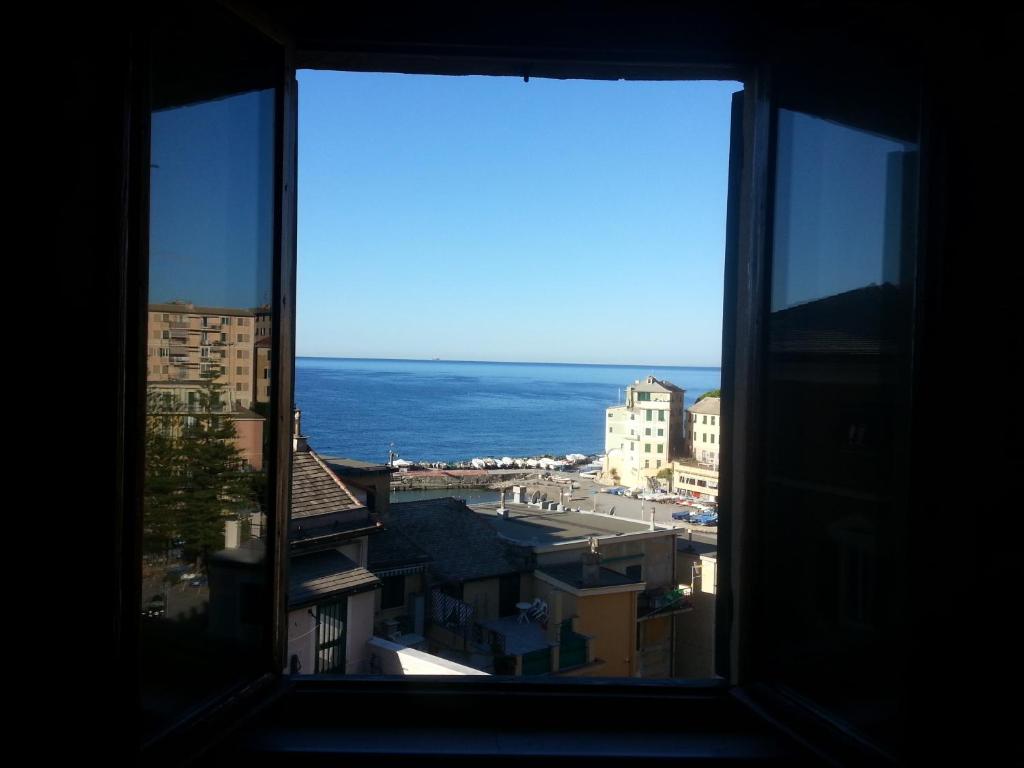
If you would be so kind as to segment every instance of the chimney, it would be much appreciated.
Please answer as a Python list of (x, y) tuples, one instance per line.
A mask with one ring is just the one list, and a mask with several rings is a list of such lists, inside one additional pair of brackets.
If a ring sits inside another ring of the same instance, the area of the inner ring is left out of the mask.
[(583, 587), (591, 587), (598, 586), (600, 582), (600, 562), (601, 558), (598, 548), (598, 542), (596, 536), (590, 536), (590, 549), (582, 554), (582, 581)]
[(293, 416), (294, 420), (293, 431), (293, 452), (308, 452), (309, 448), (307, 438), (301, 434), (301, 411), (295, 408)]

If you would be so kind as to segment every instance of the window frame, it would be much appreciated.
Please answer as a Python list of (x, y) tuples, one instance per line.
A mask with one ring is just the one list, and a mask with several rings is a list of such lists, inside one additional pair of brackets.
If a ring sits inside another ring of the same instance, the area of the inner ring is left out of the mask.
[[(653, 64), (644, 63), (644, 55), (626, 57), (629, 63), (588, 60), (580, 55), (579, 63), (557, 56), (535, 59), (525, 70), (535, 75), (603, 79), (613, 73), (636, 78), (691, 80), (734, 79), (744, 84), (742, 135), (734, 122), (730, 160), (737, 152), (742, 158), (741, 170), (730, 162), (729, 213), (731, 224), (727, 226), (722, 370), (723, 414), (728, 416), (723, 432), (723, 454), (733, 445), (746, 446), (732, 458), (736, 466), (730, 468), (738, 499), (752, 502), (744, 484), (756, 463), (751, 453), (753, 441), (740, 439), (758, 426), (753, 407), (760, 362), (757, 307), (763, 298), (764, 214), (768, 173), (768, 108), (767, 67), (723, 62), (664, 64), (664, 56), (647, 54)], [(278, 382), (277, 414), (271, 425), (277, 477), (275, 515), (267, 522), (272, 526), (288, 507), (288, 482), (281, 481), (290, 471), (290, 408), (281, 407), (286, 390), (290, 399), (294, 373), (295, 94), (294, 69), (308, 58), (322, 67), (356, 71), (431, 72), (438, 74), (520, 74), (525, 65), (504, 58), (468, 57), (460, 51), (424, 54), (411, 45), (384, 53), (359, 49), (298, 52), (288, 43), (277, 107), (280, 155), (275, 206), (275, 314), (272, 370)], [(730, 563), (730, 546), (750, 538), (750, 505), (733, 521), (725, 514), (719, 532), (720, 569), (716, 637), (722, 679), (695, 686), (680, 685), (673, 693), (687, 699), (738, 684), (742, 678), (736, 633), (722, 632), (743, 626), (743, 603), (729, 590), (734, 579), (742, 582), (743, 563)], [(277, 682), (279, 693), (296, 687), (295, 682), (283, 680), (286, 607), (284, 526), (277, 521), (278, 534), (273, 540), (275, 619), (273, 656), (275, 665), (260, 682)], [(650, 695), (654, 688), (634, 680), (603, 679), (599, 688)], [(305, 690), (358, 690), (358, 681), (305, 680), (299, 686)], [(139, 158), (148, 157), (144, 142), (140, 142), (132, 163), (140, 192), (135, 197), (144, 201), (148, 187)], [(129, 319), (142, 306), (145, 267), (136, 265), (143, 277), (127, 304)], [(122, 573), (132, 573), (132, 547), (122, 548)], [(134, 206), (137, 234), (144, 233), (144, 207)], [(145, 367), (144, 338), (141, 354), (127, 355), (129, 369), (134, 357)], [(141, 322), (134, 330), (128, 322), (128, 339), (147, 326)], [(121, 588), (132, 605), (130, 578)], [(128, 514), (121, 519), (129, 534), (134, 525)], [(134, 249), (145, 255), (141, 238), (135, 237)], [(723, 511), (730, 505), (729, 493), (720, 496)], [(134, 416), (138, 420), (141, 402), (136, 392)], [(567, 690), (580, 686), (579, 681), (564, 680)], [(506, 681), (495, 680), (490, 687), (504, 690)], [(133, 487), (129, 480), (125, 498), (131, 500)], [(125, 401), (131, 414), (133, 402), (130, 392)], [(724, 470), (719, 485), (729, 488)], [(731, 393), (725, 381), (732, 382), (737, 391)], [(342, 60), (346, 66), (324, 66)], [(147, 124), (141, 135), (148, 139)], [(125, 424), (131, 431), (131, 415)], [(372, 684), (396, 689), (376, 681)]]

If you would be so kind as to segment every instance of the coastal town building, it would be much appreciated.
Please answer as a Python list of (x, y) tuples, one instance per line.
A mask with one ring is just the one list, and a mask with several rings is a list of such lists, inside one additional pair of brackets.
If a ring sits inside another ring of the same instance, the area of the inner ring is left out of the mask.
[(289, 522), (288, 648), (289, 670), (292, 674), (365, 674), (370, 672), (370, 640), (373, 635), (375, 595), (381, 588), (381, 580), (367, 569), (368, 538), (379, 533), (383, 527), (357, 493), (340, 481), (301, 435), (300, 415), (296, 411), (292, 461), (291, 511)]
[[(693, 608), (678, 588), (675, 571), (675, 530), (651, 530), (646, 523), (600, 515), (512, 503), (502, 515), (488, 504), (474, 507), (504, 539), (528, 551), (534, 567), (531, 589), (523, 598), (543, 605), (551, 670), (574, 676), (621, 676), (655, 678), (672, 677), (677, 617)], [(571, 642), (586, 638), (587, 660), (572, 656)], [(521, 623), (505, 621), (503, 626), (491, 626), (497, 632), (521, 633)], [(533, 652), (544, 655), (543, 646)]]
[(719, 472), (721, 441), (721, 402), (719, 397), (703, 397), (686, 412), (686, 455), (675, 460), (671, 466), (672, 489), (695, 499), (717, 503), (719, 491)]
[(687, 438), (688, 456), (701, 465), (717, 470), (720, 462), (721, 443), (720, 439), (721, 415), (721, 401), (719, 397), (703, 397), (687, 411)]
[(605, 422), (605, 456), (602, 476), (605, 482), (640, 487), (650, 478), (667, 468), (673, 460), (684, 457), (686, 442), (686, 423), (683, 403), (685, 390), (671, 383), (649, 376), (642, 381), (636, 381), (626, 389), (625, 403), (607, 409)]
[(536, 675), (666, 677), (672, 676), (676, 616), (692, 609), (675, 584), (675, 531), (652, 531), (646, 524), (568, 511), (552, 512), (512, 503), (500, 515), (495, 505), (468, 506), (454, 497), (392, 504), (383, 531), (369, 539), (369, 567), (384, 583), (377, 606), (376, 633), (406, 647), (416, 648), (489, 673), (528, 676)]
[(205, 387), (211, 383), (220, 387), (225, 409), (250, 408), (253, 400), (254, 330), (254, 314), (251, 309), (197, 306), (191, 302), (176, 301), (164, 304), (150, 304), (147, 349), (147, 381), (150, 391), (168, 392), (183, 404), (197, 404)]
[(386, 522), (390, 503), (390, 485), (392, 476), (396, 470), (391, 466), (342, 457), (324, 457), (332, 472), (345, 484), (360, 491), (365, 498), (366, 506), (382, 520)]

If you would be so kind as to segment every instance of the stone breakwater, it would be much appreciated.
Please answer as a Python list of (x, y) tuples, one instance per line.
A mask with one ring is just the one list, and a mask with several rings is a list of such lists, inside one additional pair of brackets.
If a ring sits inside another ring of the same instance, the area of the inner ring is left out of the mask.
[(469, 469), (459, 469), (457, 470), (413, 470), (392, 474), (390, 487), (392, 492), (414, 490), (489, 488), (494, 482), (522, 479), (538, 475), (537, 471), (500, 471)]

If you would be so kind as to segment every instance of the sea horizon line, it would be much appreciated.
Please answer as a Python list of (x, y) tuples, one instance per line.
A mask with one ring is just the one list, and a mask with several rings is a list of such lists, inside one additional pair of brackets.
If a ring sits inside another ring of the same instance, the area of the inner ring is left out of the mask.
[(319, 360), (354, 360), (372, 362), (423, 362), (464, 363), (500, 365), (568, 366), (593, 367), (671, 369), (688, 369), (721, 370), (721, 365), (683, 365), (638, 363), (634, 364), (563, 362), (520, 361), (478, 360), (435, 358), (392, 358), (313, 355), (296, 355), (296, 359)]

